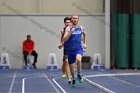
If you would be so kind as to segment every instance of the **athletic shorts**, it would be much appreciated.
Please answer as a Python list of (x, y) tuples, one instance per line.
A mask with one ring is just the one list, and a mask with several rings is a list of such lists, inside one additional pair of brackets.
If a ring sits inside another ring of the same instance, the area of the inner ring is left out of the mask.
[(66, 49), (64, 49), (63, 54), (63, 61), (66, 59), (68, 59), (68, 50)]
[(83, 56), (83, 48), (79, 48), (78, 50), (69, 50), (68, 56), (68, 60), (69, 64), (72, 64), (76, 62), (76, 55), (79, 54), (82, 56)]

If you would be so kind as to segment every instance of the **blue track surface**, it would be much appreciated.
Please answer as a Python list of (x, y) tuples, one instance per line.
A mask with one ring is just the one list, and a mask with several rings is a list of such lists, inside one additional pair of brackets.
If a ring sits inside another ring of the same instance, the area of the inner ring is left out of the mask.
[[(38, 70), (28, 70), (30, 71), (24, 70), (17, 70), (11, 69), (13, 70), (0, 70), (0, 93), (79, 93), (105, 93), (105, 91), (104, 90), (97, 87), (96, 87), (85, 80), (83, 83), (79, 83), (78, 79), (76, 82), (76, 87), (74, 88), (67, 84), (67, 78), (61, 78), (62, 72), (61, 70), (55, 71), (49, 71), (44, 69)], [(87, 70), (83, 70), (82, 72), (82, 76), (86, 76), (93, 75), (93, 76), (94, 77), (86, 77), (86, 79), (90, 80), (90, 81), (98, 84), (114, 92), (115, 93), (139, 93), (140, 89), (140, 74), (138, 69), (137, 71), (131, 70), (115, 70), (97, 71)], [(119, 75), (119, 73), (132, 73), (135, 75), (123, 75)], [(110, 74), (113, 76), (94, 76), (95, 75), (103, 75), (105, 74)], [(136, 76), (135, 74), (136, 72)]]

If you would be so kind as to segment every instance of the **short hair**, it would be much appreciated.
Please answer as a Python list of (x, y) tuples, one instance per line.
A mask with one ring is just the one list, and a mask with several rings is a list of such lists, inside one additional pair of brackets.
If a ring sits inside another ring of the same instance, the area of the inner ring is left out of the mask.
[(71, 18), (69, 17), (65, 17), (64, 19), (64, 23), (68, 20), (72, 21), (71, 20)]
[(31, 35), (27, 35), (27, 37), (31, 37)]
[(72, 17), (71, 18), (74, 16), (78, 16), (78, 20), (79, 19), (79, 15), (78, 14), (74, 14), (70, 16)]

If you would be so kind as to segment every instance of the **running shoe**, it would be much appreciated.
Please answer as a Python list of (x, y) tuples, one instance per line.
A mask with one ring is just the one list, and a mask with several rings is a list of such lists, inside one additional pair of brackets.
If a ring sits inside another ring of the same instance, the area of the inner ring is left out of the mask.
[(82, 79), (81, 75), (77, 75), (78, 78), (80, 83), (83, 83), (83, 77)]
[(69, 86), (72, 82), (71, 80), (68, 80), (68, 81)]
[(72, 87), (75, 87), (76, 85), (76, 80), (72, 80)]
[(67, 76), (64, 74), (63, 73), (62, 78), (65, 78)]

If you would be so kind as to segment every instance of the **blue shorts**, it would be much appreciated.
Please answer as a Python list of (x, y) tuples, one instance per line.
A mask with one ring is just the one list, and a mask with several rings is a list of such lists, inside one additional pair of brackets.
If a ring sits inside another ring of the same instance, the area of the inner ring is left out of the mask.
[(69, 64), (72, 64), (76, 62), (76, 55), (79, 54), (82, 56), (83, 56), (83, 48), (81, 48), (77, 50), (69, 50), (68, 53), (68, 60)]

